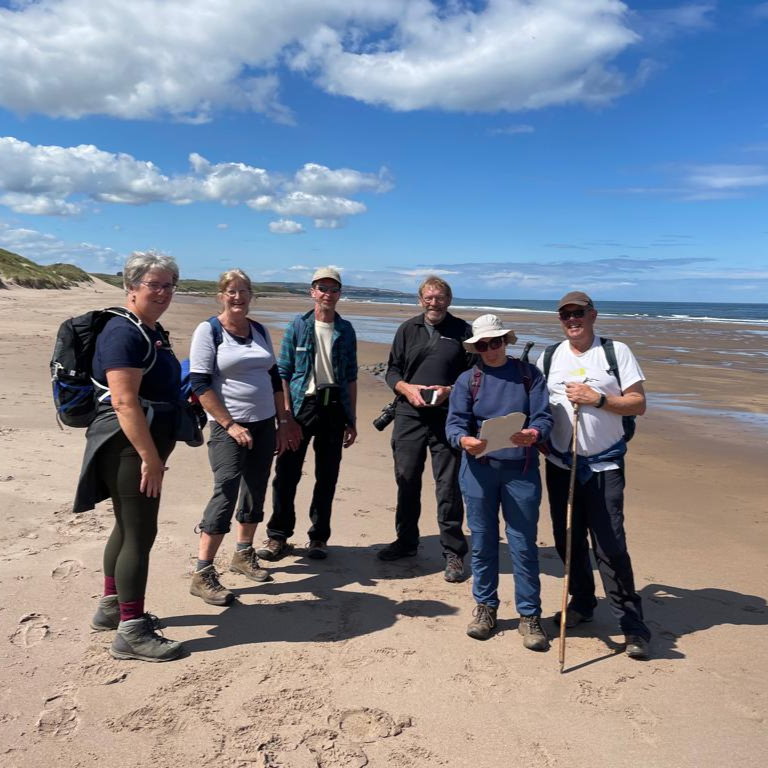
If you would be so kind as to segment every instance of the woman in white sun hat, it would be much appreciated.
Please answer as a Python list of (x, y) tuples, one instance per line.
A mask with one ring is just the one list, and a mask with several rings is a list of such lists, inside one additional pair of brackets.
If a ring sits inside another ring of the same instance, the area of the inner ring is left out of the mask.
[[(529, 363), (507, 357), (506, 346), (516, 342), (516, 335), (495, 315), (487, 314), (477, 318), (472, 325), (473, 336), (463, 343), (469, 351), (477, 353), (482, 362), (460, 375), (450, 395), (446, 433), (450, 444), (463, 451), (460, 479), (472, 541), (473, 596), (476, 602), (473, 621), (467, 628), (467, 635), (477, 639), (487, 639), (495, 626), (498, 606), (499, 558), (499, 507), (502, 513), (514, 572), (516, 608), (520, 616), (519, 630), (526, 648), (543, 651), (550, 645), (540, 622), (541, 608), (539, 566), (536, 539), (541, 492), (537, 445), (547, 439), (553, 424), (546, 383), (540, 371)], [(481, 425), (485, 420), (521, 411), (526, 417), (522, 430), (509, 435), (509, 446), (483, 455), (488, 441), (478, 438)]]

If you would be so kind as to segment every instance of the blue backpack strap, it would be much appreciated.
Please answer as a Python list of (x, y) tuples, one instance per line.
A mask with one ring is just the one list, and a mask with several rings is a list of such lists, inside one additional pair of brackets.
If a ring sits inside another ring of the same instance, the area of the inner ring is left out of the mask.
[(211, 327), (212, 334), (214, 345), (214, 375), (217, 375), (219, 371), (217, 360), (218, 349), (223, 340), (223, 327), (217, 316), (213, 316), (207, 319), (207, 321)]

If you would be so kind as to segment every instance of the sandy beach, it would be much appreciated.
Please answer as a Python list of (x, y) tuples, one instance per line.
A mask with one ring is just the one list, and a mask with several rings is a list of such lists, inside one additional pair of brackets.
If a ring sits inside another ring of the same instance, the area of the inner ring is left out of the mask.
[[(768, 658), (768, 482), (765, 469), (768, 444), (768, 361), (764, 326), (611, 318), (598, 323), (598, 331), (630, 343), (644, 369), (650, 405), (628, 455), (627, 527), (637, 583), (654, 636), (652, 660), (636, 662), (622, 654), (621, 637), (602, 599), (594, 623), (569, 634), (565, 672), (559, 675), (557, 640), (547, 654), (526, 652), (517, 633), (509, 559), (504, 551), (499, 633), (483, 644), (464, 635), (473, 607), (470, 579), (456, 586), (443, 581), (431, 480), (425, 476), (420, 557), (407, 563), (380, 563), (375, 549), (393, 538), (395, 488), (389, 439), (370, 424), (392, 393), (368, 369), (360, 372), (359, 441), (345, 453), (335, 502), (330, 557), (320, 562), (302, 557), (306, 513), (299, 515), (296, 553), (268, 567), (275, 581), (258, 586), (226, 571), (235, 540), (228, 535), (218, 559), (223, 581), (240, 599), (224, 611), (187, 594), (198, 541), (194, 532), (213, 482), (205, 450), (179, 446), (169, 460), (146, 607), (164, 620), (166, 636), (183, 641), (190, 654), (171, 664), (122, 663), (108, 657), (111, 633), (93, 633), (88, 625), (102, 586), (101, 553), (113, 520), (109, 504), (75, 517), (70, 509), (84, 445), (84, 432), (56, 426), (47, 367), (57, 326), (69, 315), (123, 302), (123, 292), (100, 283), (67, 291), (18, 289), (0, 290), (0, 507), (2, 514), (0, 561), (0, 762), (9, 768), (40, 766), (193, 766), (323, 768), (470, 766), (552, 768), (698, 768), (763, 765), (768, 749)], [(555, 635), (551, 616), (559, 607), (563, 569), (555, 552), (545, 499), (539, 532), (546, 628)], [(179, 357), (186, 357), (195, 325), (216, 311), (212, 300), (178, 298), (163, 319)], [(340, 312), (375, 336), (416, 313), (414, 307), (340, 303)], [(555, 317), (523, 312), (505, 315), (521, 341), (536, 339), (535, 354), (560, 335)], [(281, 319), (310, 308), (309, 299), (258, 299), (251, 314), (269, 325), (277, 342)], [(387, 345), (361, 340), (360, 363), (367, 367), (386, 360)], [(298, 508), (306, 511), (311, 485), (308, 477), (299, 488)]]

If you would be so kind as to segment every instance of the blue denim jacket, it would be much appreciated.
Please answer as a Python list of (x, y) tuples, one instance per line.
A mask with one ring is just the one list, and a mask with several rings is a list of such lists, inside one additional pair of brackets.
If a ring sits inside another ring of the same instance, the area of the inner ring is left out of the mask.
[[(315, 324), (314, 309), (302, 315), (298, 315), (287, 328), (283, 337), (277, 364), (280, 377), (284, 380), (289, 381), (293, 414), (298, 414), (304, 401), (314, 367), (315, 355)], [(335, 313), (331, 357), (335, 381), (339, 388), (340, 401), (344, 408), (349, 424), (355, 425), (355, 417), (352, 411), (348, 384), (357, 380), (357, 364), (356, 335), (352, 324)]]

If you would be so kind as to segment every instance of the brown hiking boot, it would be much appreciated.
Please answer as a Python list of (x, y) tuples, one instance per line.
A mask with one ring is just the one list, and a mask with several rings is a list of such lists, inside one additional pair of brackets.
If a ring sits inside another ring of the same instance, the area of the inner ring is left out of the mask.
[(461, 557), (453, 553), (447, 553), (445, 557), (444, 580), (450, 583), (459, 583), (463, 581), (465, 577), (464, 565)]
[(256, 555), (261, 558), (268, 561), (277, 561), (291, 549), (291, 545), (286, 541), (281, 539), (269, 538), (263, 544), (263, 546), (256, 550)]
[(484, 640), (488, 638), (496, 624), (497, 608), (480, 603), (473, 610), (474, 621), (469, 624), (466, 631), (467, 635), (475, 639)]
[(549, 647), (549, 640), (540, 622), (540, 616), (520, 616), (518, 631), (523, 637), (523, 643), (525, 648), (537, 651), (546, 651)]
[(193, 574), (190, 588), (190, 594), (199, 597), (207, 603), (212, 605), (223, 606), (229, 605), (234, 599), (234, 594), (221, 585), (218, 574), (212, 564), (201, 570), (197, 571)]
[(312, 540), (308, 543), (306, 551), (307, 557), (314, 559), (326, 559), (328, 556), (328, 548), (326, 542), (318, 540)]
[(250, 548), (234, 552), (229, 571), (242, 574), (252, 581), (261, 582), (271, 581), (271, 577), (267, 570), (261, 568), (259, 562), (257, 555), (252, 546)]

